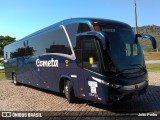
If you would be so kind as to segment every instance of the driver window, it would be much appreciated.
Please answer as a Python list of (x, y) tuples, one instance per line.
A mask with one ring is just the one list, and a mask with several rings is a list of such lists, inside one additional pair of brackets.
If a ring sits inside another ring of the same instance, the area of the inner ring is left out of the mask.
[(83, 56), (82, 59), (83, 67), (90, 70), (97, 72), (98, 72), (100, 71), (99, 66), (98, 52), (97, 49), (96, 45), (97, 41), (92, 39), (90, 40), (83, 40), (82, 45), (83, 50), (82, 55)]

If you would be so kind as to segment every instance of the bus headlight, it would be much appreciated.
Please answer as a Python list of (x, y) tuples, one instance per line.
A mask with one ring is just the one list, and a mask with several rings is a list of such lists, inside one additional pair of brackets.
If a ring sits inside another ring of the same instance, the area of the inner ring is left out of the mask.
[(113, 88), (119, 88), (123, 86), (121, 85), (120, 85), (109, 83), (105, 81), (102, 81), (102, 83)]
[(123, 86), (115, 84), (114, 84), (110, 84), (109, 86), (115, 88), (119, 88)]

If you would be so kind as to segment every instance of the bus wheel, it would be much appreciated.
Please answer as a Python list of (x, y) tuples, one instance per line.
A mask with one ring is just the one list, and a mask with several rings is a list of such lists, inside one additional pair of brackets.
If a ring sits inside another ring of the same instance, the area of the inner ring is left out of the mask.
[(19, 85), (19, 82), (18, 84), (16, 74), (13, 74), (13, 82), (15, 85)]
[(75, 101), (75, 97), (73, 87), (71, 84), (72, 83), (68, 80), (66, 80), (64, 84), (64, 92), (67, 99), (69, 103), (73, 103)]

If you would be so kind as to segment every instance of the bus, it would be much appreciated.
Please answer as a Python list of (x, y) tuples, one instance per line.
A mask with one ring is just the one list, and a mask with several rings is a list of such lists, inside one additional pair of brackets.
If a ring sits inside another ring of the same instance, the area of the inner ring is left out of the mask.
[(75, 102), (75, 98), (80, 98), (99, 103), (106, 104), (110, 104), (128, 98), (133, 98), (136, 96), (140, 96), (146, 92), (148, 85), (148, 75), (145, 64), (143, 51), (138, 38), (147, 38), (144, 40), (150, 40), (154, 49), (156, 49), (156, 40), (151, 35), (145, 34), (135, 34), (132, 29), (132, 27), (125, 23), (113, 20), (96, 18), (71, 18), (57, 23), (36, 32), (24, 38), (4, 47), (5, 74), (7, 78), (13, 80), (14, 85), (25, 84), (52, 91), (64, 93), (69, 103)]

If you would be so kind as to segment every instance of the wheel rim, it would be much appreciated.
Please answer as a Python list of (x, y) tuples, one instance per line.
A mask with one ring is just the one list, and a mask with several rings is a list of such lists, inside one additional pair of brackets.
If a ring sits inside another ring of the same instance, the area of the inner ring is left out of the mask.
[(17, 83), (16, 80), (15, 74), (13, 78), (13, 83), (16, 84)]
[(68, 93), (69, 95), (68, 90), (68, 86), (66, 82), (65, 89), (65, 94), (68, 99)]
[(68, 86), (67, 85), (65, 86), (66, 92), (68, 92)]

